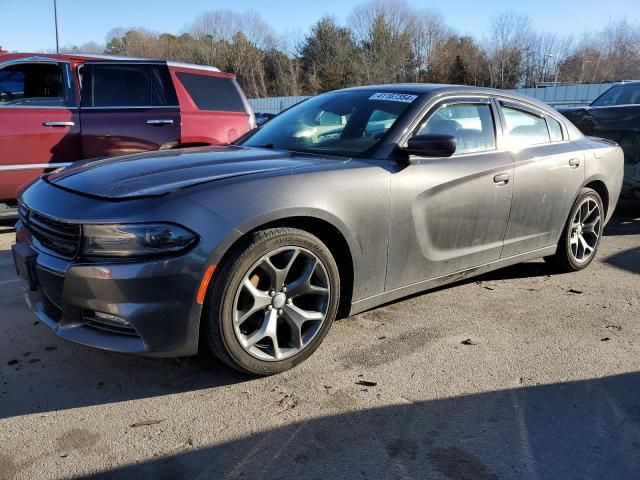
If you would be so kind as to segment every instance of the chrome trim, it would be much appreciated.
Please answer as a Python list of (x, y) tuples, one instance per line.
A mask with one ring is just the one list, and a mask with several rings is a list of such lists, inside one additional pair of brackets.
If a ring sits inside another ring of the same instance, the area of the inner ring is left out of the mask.
[(37, 169), (51, 169), (70, 166), (73, 162), (66, 162), (62, 163), (48, 163), (30, 164), (8, 165), (0, 165), (0, 172), (7, 171), (15, 171)]
[(163, 63), (163, 60), (156, 60), (148, 58), (136, 57), (121, 56), (117, 55), (99, 54), (94, 54), (86, 53), (88, 54), (78, 53), (69, 53), (62, 55), (69, 57), (91, 60), (102, 60), (125, 61), (134, 61), (138, 62), (142, 61), (157, 62)]
[(149, 125), (169, 125), (174, 123), (175, 122), (171, 119), (150, 119), (145, 122)]
[(219, 68), (211, 66), (207, 66), (180, 62), (166, 61), (167, 66), (181, 68), (187, 68), (217, 72), (222, 72)]
[(170, 105), (168, 106), (97, 106), (93, 106), (81, 107), (81, 110), (113, 110), (136, 109), (179, 109), (179, 105)]
[(50, 127), (73, 127), (76, 123), (72, 121), (45, 121), (44, 123), (43, 121), (43, 126)]
[(69, 63), (64, 60), (49, 57), (33, 56), (25, 57), (8, 60), (0, 63), (0, 68), (8, 65), (20, 63)]
[(153, 65), (160, 66), (165, 65), (165, 62), (160, 60), (142, 59), (139, 60), (134, 58), (125, 58), (127, 59), (105, 60), (90, 60), (86, 61), (81, 65)]

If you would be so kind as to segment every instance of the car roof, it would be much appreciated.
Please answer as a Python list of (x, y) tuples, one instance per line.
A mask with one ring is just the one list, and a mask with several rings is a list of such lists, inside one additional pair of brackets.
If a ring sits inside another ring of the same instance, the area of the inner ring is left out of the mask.
[(138, 62), (164, 64), (175, 67), (188, 68), (220, 72), (217, 67), (193, 64), (176, 62), (147, 58), (101, 54), (77, 53), (64, 53), (60, 54), (44, 53), (8, 53), (0, 55), (0, 64), (15, 61), (19, 61), (29, 59), (33, 59), (33, 61), (73, 61), (81, 63), (92, 61), (102, 61), (107, 62), (120, 61), (133, 63)]
[(511, 99), (532, 105), (547, 111), (555, 111), (546, 104), (531, 97), (504, 90), (485, 87), (428, 83), (403, 83), (401, 84), (390, 84), (363, 86), (344, 89), (337, 91), (370, 91), (396, 93), (415, 94), (419, 95), (426, 94), (436, 95), (447, 94), (474, 94), (499, 96), (505, 98)]

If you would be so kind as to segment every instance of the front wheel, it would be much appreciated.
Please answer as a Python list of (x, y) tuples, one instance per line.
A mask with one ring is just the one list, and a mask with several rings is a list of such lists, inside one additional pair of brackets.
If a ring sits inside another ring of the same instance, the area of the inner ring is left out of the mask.
[(595, 190), (588, 188), (583, 188), (572, 209), (559, 242), (556, 255), (544, 259), (552, 262), (565, 271), (576, 271), (584, 269), (593, 261), (601, 240), (604, 218), (604, 210), (602, 201), (599, 195)]
[(269, 375), (290, 369), (310, 356), (318, 347), (326, 335), (336, 315), (339, 298), (340, 282), (337, 266), (328, 248), (316, 237), (305, 231), (289, 228), (273, 228), (254, 233), (234, 248), (217, 269), (203, 317), (204, 326), (203, 330), (208, 346), (215, 355), (230, 366), (250, 374)]

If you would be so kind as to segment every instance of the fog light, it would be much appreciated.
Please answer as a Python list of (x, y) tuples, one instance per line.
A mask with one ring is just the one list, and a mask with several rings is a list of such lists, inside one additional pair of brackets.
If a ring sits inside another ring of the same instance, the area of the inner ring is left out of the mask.
[(128, 322), (123, 318), (112, 314), (95, 311), (94, 314), (94, 318), (98, 321), (106, 323), (110, 323), (114, 325), (128, 327), (130, 326), (129, 322)]

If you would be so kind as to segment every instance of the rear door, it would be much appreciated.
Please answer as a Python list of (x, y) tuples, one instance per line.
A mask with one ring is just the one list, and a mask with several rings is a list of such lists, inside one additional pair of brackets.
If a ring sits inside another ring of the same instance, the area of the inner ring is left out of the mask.
[(82, 101), (80, 114), (82, 127), (84, 154), (86, 158), (118, 155), (136, 152), (177, 146), (180, 139), (180, 112), (175, 92), (166, 65), (158, 63), (120, 62), (91, 62), (85, 64), (81, 69), (82, 85)]
[(504, 137), (515, 163), (514, 189), (512, 206), (502, 254), (503, 258), (552, 246), (557, 243), (574, 201), (578, 194), (584, 181), (584, 156), (581, 148), (569, 141), (566, 129), (560, 121), (552, 116), (533, 107), (516, 102), (500, 101), (500, 107), (504, 128)]
[(0, 65), (0, 201), (15, 201), (17, 190), (23, 185), (51, 168), (57, 168), (80, 158), (81, 154), (76, 89), (69, 64), (46, 57), (33, 57), (28, 59), (10, 61)]

